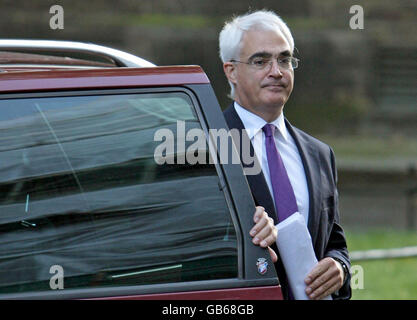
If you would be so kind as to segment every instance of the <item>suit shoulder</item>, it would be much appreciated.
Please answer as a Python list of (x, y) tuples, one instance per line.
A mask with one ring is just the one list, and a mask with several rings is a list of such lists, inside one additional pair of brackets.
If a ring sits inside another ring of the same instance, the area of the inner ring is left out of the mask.
[(322, 141), (299, 129), (295, 127), (292, 127), (294, 131), (296, 131), (300, 137), (301, 137), (306, 141), (312, 144), (318, 149), (321, 151), (326, 152), (326, 153), (330, 151), (333, 152), (332, 148), (329, 145)]
[(297, 128), (293, 127), (292, 128), (299, 138), (303, 140), (303, 143), (308, 145), (314, 149), (318, 152), (318, 156), (321, 163), (321, 168), (328, 168), (328, 170), (332, 172), (333, 180), (337, 182), (336, 158), (333, 149), (327, 144)]

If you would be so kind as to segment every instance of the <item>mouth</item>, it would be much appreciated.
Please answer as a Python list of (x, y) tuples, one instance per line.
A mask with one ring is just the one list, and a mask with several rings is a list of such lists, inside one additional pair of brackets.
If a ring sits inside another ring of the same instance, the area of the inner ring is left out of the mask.
[(264, 87), (280, 87), (284, 88), (287, 86), (281, 83), (268, 83), (263, 85), (261, 86)]
[(279, 84), (265, 84), (267, 85), (263, 85), (262, 88), (265, 88), (269, 90), (276, 91), (280, 91), (285, 89), (286, 87), (285, 85)]

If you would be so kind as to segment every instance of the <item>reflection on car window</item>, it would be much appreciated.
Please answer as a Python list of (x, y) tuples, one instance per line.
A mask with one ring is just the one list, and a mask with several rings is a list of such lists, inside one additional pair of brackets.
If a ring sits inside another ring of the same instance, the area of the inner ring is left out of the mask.
[(52, 266), (62, 266), (64, 289), (77, 288), (161, 283), (228, 278), (237, 277), (237, 247), (235, 230), (223, 194), (219, 189), (215, 166), (208, 164), (172, 164), (158, 165), (154, 158), (154, 150), (160, 142), (154, 140), (155, 131), (162, 128), (171, 129), (175, 135), (177, 120), (185, 121), (186, 128), (201, 128), (193, 109), (191, 100), (182, 92), (33, 98), (0, 100), (0, 249), (0, 293), (51, 290)]

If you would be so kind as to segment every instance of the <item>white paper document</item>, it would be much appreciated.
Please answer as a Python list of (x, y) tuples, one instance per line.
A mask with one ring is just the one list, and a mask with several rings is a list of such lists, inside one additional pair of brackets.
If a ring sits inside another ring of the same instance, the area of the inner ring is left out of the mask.
[[(286, 272), (291, 290), (295, 299), (298, 300), (309, 300), (309, 299), (305, 292), (306, 286), (304, 280), (313, 268), (318, 262), (313, 249), (311, 237), (304, 218), (300, 213), (296, 212), (282, 222), (276, 225), (278, 230), (278, 234), (276, 243)], [(331, 295), (322, 300), (332, 300)]]

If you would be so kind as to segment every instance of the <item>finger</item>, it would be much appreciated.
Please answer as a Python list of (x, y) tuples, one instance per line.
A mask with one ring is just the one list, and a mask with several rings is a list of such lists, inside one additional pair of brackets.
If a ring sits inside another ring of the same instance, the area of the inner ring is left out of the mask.
[(329, 268), (327, 271), (320, 276), (315, 279), (306, 289), (306, 294), (313, 297), (313, 298), (322, 295), (327, 289), (335, 284), (340, 286), (341, 287), (340, 277), (339, 273), (336, 268)]
[(305, 283), (308, 285), (310, 285), (316, 278), (320, 276), (328, 270), (330, 266), (331, 259), (330, 258), (326, 258), (322, 260), (318, 262), (318, 263), (307, 276), (305, 279)]
[[(307, 286), (307, 291), (312, 292), (325, 283), (331, 278), (330, 274), (325, 270), (321, 267), (313, 271), (312, 273), (313, 275), (309, 277), (308, 275), (305, 281), (305, 282)], [(322, 273), (317, 272), (318, 269)], [(312, 277), (316, 276), (315, 277), (315, 278)], [(312, 279), (311, 281), (309, 280)]]
[(331, 278), (331, 279), (318, 288), (310, 294), (309, 293), (309, 298), (312, 299), (316, 300), (320, 300), (328, 296), (333, 293), (340, 288), (338, 284), (338, 283), (337, 279), (333, 278)]
[(326, 292), (316, 298), (313, 299), (320, 300), (321, 300), (332, 294), (338, 290), (339, 288), (338, 284), (336, 282), (335, 284), (325, 291)]
[(250, 233), (253, 238), (253, 243), (258, 245), (259, 243), (263, 247), (267, 247), (267, 246), (272, 244), (276, 241), (277, 235), (277, 230), (273, 222), (273, 219), (268, 217), (262, 217), (262, 218), (252, 229)]
[(265, 209), (261, 206), (257, 206), (254, 214), (254, 218), (253, 219), (256, 224), (259, 220), (260, 220), (263, 215), (263, 214), (265, 211)]
[(268, 224), (266, 224), (264, 228), (256, 234), (254, 240), (256, 239), (260, 245), (260, 246), (265, 248), (270, 245), (271, 245), (276, 242), (277, 236), (277, 229), (274, 225)]
[(273, 231), (264, 239), (260, 242), (260, 246), (262, 247), (266, 247), (271, 245), (275, 243), (276, 243), (277, 237), (277, 231), (275, 227), (274, 226), (275, 231)]
[(323, 274), (319, 276), (313, 281), (309, 284), (307, 285), (306, 289), (306, 293), (307, 295), (311, 295), (313, 292), (322, 286), (328, 281), (331, 279), (331, 278), (328, 273), (323, 273)]
[[(334, 278), (340, 283), (341, 287), (343, 283), (343, 276), (344, 278), (343, 270), (340, 270), (338, 264), (334, 259), (330, 258), (326, 258), (319, 262), (320, 266), (318, 265), (316, 266), (322, 268), (323, 273), (321, 275), (317, 275), (316, 279), (315, 279), (308, 283), (308, 279), (306, 279), (306, 284), (315, 289), (317, 282), (320, 286), (322, 284), (318, 281), (320, 281), (323, 283), (327, 281), (327, 279)], [(317, 270), (313, 270), (312, 273), (315, 271)], [(319, 268), (316, 269), (319, 270)], [(309, 276), (306, 277), (309, 278)], [(316, 282), (315, 284), (313, 283)]]
[(268, 247), (268, 249), (271, 259), (273, 263), (277, 262), (278, 258), (276, 253), (275, 252), (272, 248)]
[(257, 235), (258, 233), (262, 231), (264, 227), (268, 224), (268, 218), (265, 216), (261, 216), (258, 221), (253, 227), (250, 232), (250, 235), (253, 237)]

